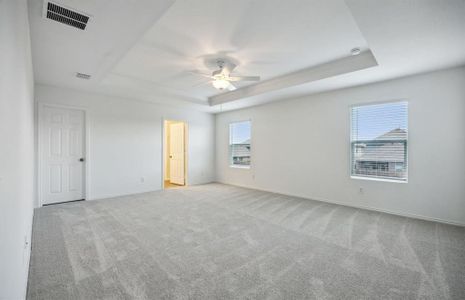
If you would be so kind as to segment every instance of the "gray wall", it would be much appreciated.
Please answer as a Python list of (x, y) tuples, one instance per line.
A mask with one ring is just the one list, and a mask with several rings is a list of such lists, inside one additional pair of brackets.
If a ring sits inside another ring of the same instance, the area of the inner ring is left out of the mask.
[[(287, 100), (241, 110), (218, 114), (216, 120), (216, 131), (217, 179), (222, 182), (326, 201), (402, 214), (465, 224), (465, 68), (462, 67), (362, 86), (313, 95), (293, 100)], [(354, 104), (386, 101), (404, 99), (409, 101), (409, 174), (408, 183), (397, 183), (351, 179), (349, 168), (350, 135), (349, 107)], [(228, 122), (252, 119), (252, 166), (250, 170), (230, 168), (228, 161)]]
[(6, 0), (0, 2), (0, 152), (0, 299), (20, 299), (25, 297), (30, 248), (30, 239), (33, 209), (34, 187), (34, 123), (33, 80), (27, 7), (26, 0)]

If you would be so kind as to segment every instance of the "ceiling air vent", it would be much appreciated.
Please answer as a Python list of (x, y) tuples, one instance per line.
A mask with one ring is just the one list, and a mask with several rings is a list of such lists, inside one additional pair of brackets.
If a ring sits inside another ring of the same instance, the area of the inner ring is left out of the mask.
[(84, 30), (89, 20), (89, 16), (72, 10), (59, 5), (50, 1), (44, 0), (44, 14), (45, 18), (49, 19), (71, 26), (79, 29)]
[(76, 77), (81, 79), (85, 79), (89, 80), (91, 77), (91, 75), (77, 72), (76, 75)]

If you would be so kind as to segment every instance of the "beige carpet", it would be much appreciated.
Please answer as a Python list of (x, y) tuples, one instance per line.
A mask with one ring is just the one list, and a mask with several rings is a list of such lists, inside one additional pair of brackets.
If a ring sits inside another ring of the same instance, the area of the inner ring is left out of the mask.
[(218, 184), (210, 184), (109, 199), (56, 205), (37, 209), (34, 219), (32, 252), (27, 299), (333, 299), (465, 299), (465, 228), (411, 219), (275, 194)]

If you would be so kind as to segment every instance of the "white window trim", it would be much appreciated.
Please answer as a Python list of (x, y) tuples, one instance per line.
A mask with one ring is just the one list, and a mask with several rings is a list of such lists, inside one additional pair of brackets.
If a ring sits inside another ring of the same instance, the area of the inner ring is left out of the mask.
[[(351, 104), (350, 103), (348, 112), (349, 116), (348, 120), (349, 124), (348, 141), (348, 174), (350, 179), (357, 180), (377, 181), (381, 182), (392, 183), (398, 183), (405, 184), (409, 182), (410, 166), (409, 161), (411, 145), (409, 141), (410, 141), (410, 119), (409, 115), (410, 107), (410, 102), (406, 99), (400, 99), (362, 102)], [(352, 174), (352, 148), (351, 144), (352, 142), (351, 138), (352, 128), (352, 107), (367, 106), (372, 105), (394, 103), (398, 103), (401, 102), (407, 102), (407, 140), (408, 144), (406, 156), (407, 171), (406, 180), (399, 180), (386, 178), (372, 177), (357, 176)]]
[(400, 180), (384, 178), (376, 177), (369, 177), (357, 176), (351, 175), (350, 178), (356, 180), (360, 180), (375, 181), (393, 183), (397, 183), (404, 184), (409, 182), (406, 180)]
[[(253, 140), (252, 127), (253, 129), (252, 119), (241, 119), (243, 120), (234, 121), (230, 121), (228, 124), (228, 153), (227, 157), (229, 168), (237, 169), (241, 169), (248, 170), (252, 168), (253, 162)], [(230, 149), (231, 129), (231, 124), (239, 123), (243, 123), (241, 122), (250, 122), (250, 145), (251, 149), (250, 154), (250, 165), (237, 165), (231, 164)]]
[(230, 164), (229, 166), (230, 168), (243, 169), (249, 169), (251, 168), (250, 164), (249, 166), (245, 165), (234, 165)]

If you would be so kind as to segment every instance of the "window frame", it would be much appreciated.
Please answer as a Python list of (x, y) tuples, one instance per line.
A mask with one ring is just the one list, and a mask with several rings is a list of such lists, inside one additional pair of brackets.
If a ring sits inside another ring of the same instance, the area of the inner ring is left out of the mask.
[[(230, 121), (228, 124), (228, 164), (230, 168), (237, 169), (242, 169), (247, 170), (251, 169), (253, 160), (253, 155), (252, 150), (253, 152), (252, 139), (252, 120), (250, 119), (242, 119), (244, 120)], [(234, 124), (240, 123), (244, 123), (245, 122), (249, 122), (250, 124), (250, 164), (248, 165), (241, 165), (233, 164), (232, 162), (231, 143), (231, 125)]]
[[(410, 151), (411, 145), (409, 141), (410, 137), (410, 121), (409, 112), (410, 102), (406, 99), (397, 99), (395, 100), (373, 101), (350, 104), (348, 112), (349, 118), (348, 146), (348, 174), (350, 179), (382, 182), (393, 183), (407, 184), (409, 180), (409, 161)], [(374, 105), (391, 104), (395, 103), (406, 103), (407, 109), (407, 131), (405, 159), (406, 166), (406, 175), (405, 180), (401, 179), (386, 178), (369, 176), (361, 176), (353, 175), (352, 168), (353, 167), (352, 162), (352, 108), (357, 107)]]

